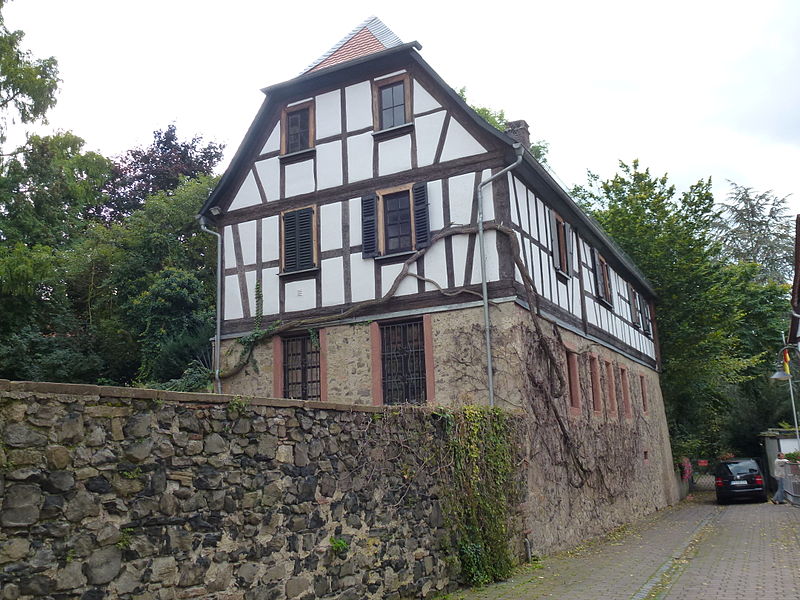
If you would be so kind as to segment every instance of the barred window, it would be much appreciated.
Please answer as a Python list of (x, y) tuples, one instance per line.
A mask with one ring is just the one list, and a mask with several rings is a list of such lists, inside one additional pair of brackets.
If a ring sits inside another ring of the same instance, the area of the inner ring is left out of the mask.
[(410, 322), (384, 324), (380, 325), (383, 393), (384, 404), (399, 404), (403, 403), (422, 404), (426, 403), (426, 383), (423, 324), (421, 320), (409, 321)]
[(319, 345), (316, 339), (312, 339), (310, 333), (282, 338), (283, 349), (284, 397), (293, 399), (312, 400), (320, 400), (320, 362)]

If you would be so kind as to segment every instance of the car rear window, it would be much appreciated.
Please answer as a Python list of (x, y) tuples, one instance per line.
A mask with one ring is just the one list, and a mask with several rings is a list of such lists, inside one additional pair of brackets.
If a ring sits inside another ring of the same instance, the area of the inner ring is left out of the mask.
[(719, 467), (720, 474), (740, 475), (752, 473), (758, 473), (759, 469), (757, 463), (753, 460), (740, 461), (720, 464)]

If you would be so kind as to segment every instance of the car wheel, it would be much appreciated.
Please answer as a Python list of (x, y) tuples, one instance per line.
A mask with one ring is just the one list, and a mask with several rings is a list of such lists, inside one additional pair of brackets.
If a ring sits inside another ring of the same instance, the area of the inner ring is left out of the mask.
[(717, 496), (717, 504), (721, 505), (725, 505), (729, 503), (729, 499), (723, 497)]
[(768, 501), (768, 497), (766, 493), (764, 493), (764, 494), (758, 497), (758, 501), (761, 502), (766, 502)]

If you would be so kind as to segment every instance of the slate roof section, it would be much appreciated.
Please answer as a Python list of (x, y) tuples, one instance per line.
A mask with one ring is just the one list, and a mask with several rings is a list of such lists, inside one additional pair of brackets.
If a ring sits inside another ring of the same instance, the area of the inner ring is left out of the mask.
[(303, 71), (303, 74), (319, 70), (354, 59), (359, 58), (387, 49), (402, 45), (400, 38), (395, 34), (379, 19), (373, 16), (356, 27), (341, 40)]

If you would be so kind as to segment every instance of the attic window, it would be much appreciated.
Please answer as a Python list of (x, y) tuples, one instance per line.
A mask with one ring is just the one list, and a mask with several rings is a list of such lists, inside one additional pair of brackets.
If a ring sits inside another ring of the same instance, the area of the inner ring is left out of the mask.
[(281, 123), (282, 138), (281, 143), (281, 154), (288, 155), (312, 148), (314, 144), (314, 100), (310, 100), (285, 108), (282, 114)]
[(402, 126), (411, 122), (411, 108), (410, 85), (408, 74), (404, 73), (399, 75), (377, 80), (373, 83), (373, 101), (374, 127), (377, 132)]

